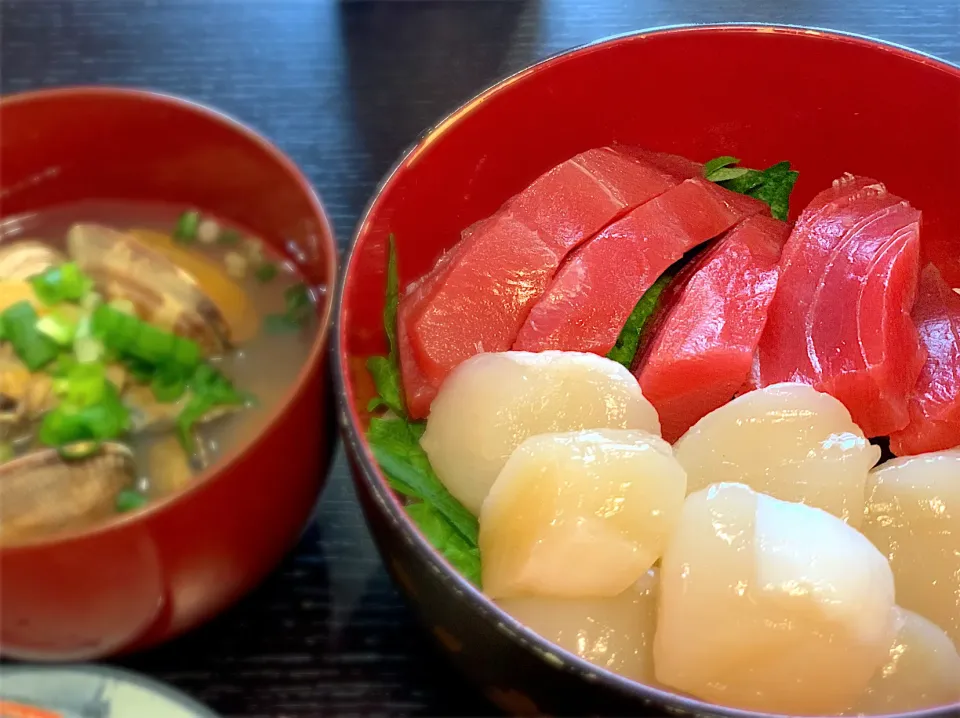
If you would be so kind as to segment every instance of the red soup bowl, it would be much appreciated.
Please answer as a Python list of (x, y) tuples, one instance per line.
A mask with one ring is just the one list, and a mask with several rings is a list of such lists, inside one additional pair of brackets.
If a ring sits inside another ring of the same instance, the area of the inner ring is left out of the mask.
[(9, 96), (0, 101), (0, 218), (32, 212), (62, 203), (94, 199), (163, 202), (208, 211), (244, 226), (281, 252), (290, 253), (289, 242), (299, 246), (300, 270), (309, 284), (317, 288), (320, 329), (305, 364), (255, 440), (221, 460), (182, 491), (93, 528), (0, 548), (0, 651), (7, 657), (34, 660), (86, 659), (141, 649), (173, 637), (211, 618), (258, 583), (298, 539), (319, 494), (335, 436), (329, 402), (326, 341), (333, 309), (325, 291), (336, 282), (336, 252), (329, 222), (307, 179), (275, 146), (235, 120), (188, 101), (145, 91), (104, 88), (68, 88)]
[[(357, 228), (340, 289), (335, 333), (335, 374), (345, 440), (351, 455), (359, 498), (387, 566), (419, 616), (456, 664), (506, 711), (523, 714), (635, 715), (654, 705), (684, 714), (750, 715), (631, 682), (553, 646), (507, 615), (442, 559), (411, 522), (377, 466), (364, 435), (370, 418), (365, 406), (375, 391), (363, 365), (367, 357), (386, 352), (383, 318), (387, 236), (395, 235), (401, 288), (422, 275), (458, 240), (461, 230), (491, 213), (543, 172), (583, 150), (619, 142), (682, 155), (701, 161), (720, 155), (735, 155), (754, 168), (789, 158), (801, 174), (791, 203), (795, 212), (844, 171), (877, 177), (924, 209), (927, 246), (960, 278), (960, 208), (953, 186), (960, 159), (960, 70), (937, 60), (868, 39), (814, 30), (763, 26), (676, 27), (618, 37), (553, 57), (506, 79), (473, 99), (427, 132), (386, 177)], [(927, 716), (957, 714), (955, 706), (927, 712)]]

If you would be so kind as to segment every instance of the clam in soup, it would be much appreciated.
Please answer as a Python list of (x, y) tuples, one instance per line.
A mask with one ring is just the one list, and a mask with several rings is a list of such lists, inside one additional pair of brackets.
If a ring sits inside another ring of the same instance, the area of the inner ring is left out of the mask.
[(239, 228), (193, 211), (182, 213), (153, 205), (84, 203), (3, 221), (0, 252), (0, 543), (15, 543), (89, 526), (182, 489), (203, 469), (254, 439), (305, 363), (319, 326), (314, 308), (316, 294), (297, 273), (295, 264)]

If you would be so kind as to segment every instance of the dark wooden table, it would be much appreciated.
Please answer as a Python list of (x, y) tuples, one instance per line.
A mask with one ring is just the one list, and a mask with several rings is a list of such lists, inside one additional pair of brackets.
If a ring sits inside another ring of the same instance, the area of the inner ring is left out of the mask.
[[(4, 93), (57, 85), (103, 83), (148, 87), (188, 96), (227, 111), (262, 131), (293, 157), (318, 187), (343, 247), (378, 179), (424, 128), (496, 79), (549, 54), (615, 33), (677, 23), (743, 21), (794, 23), (856, 32), (903, 44), (960, 64), (960, 4), (955, 0), (815, 0), (791, 3), (771, 0), (449, 0), (432, 1), (376, 0), (0, 0), (0, 89)], [(122, 664), (174, 684), (226, 716), (266, 717), (356, 715), (491, 715), (497, 711), (452, 671), (425, 641), (385, 573), (367, 533), (342, 456), (336, 462), (314, 522), (295, 551), (258, 590), (213, 623), (161, 649), (125, 660)]]

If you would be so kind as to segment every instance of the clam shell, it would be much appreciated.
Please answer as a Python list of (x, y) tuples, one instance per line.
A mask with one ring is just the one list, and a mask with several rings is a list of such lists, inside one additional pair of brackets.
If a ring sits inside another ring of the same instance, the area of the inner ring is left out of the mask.
[(231, 342), (236, 345), (250, 340), (257, 334), (260, 326), (259, 313), (244, 288), (228, 274), (222, 261), (217, 261), (178, 242), (169, 235), (153, 230), (133, 228), (128, 231), (131, 236), (166, 258), (191, 276), (207, 297), (213, 301), (221, 312), (229, 328)]
[(35, 240), (23, 239), (0, 245), (0, 280), (25, 280), (42, 272), (54, 265), (61, 264), (67, 260), (62, 253), (42, 242)]
[(67, 240), (69, 253), (83, 271), (92, 278), (101, 292), (110, 299), (124, 299), (132, 302), (140, 316), (152, 323), (198, 342), (206, 354), (219, 354), (230, 345), (229, 327), (217, 305), (207, 296), (191, 275), (132, 235), (94, 224), (75, 224), (69, 231)]
[(136, 474), (133, 454), (125, 445), (111, 442), (103, 444), (97, 452), (86, 458), (67, 461), (54, 449), (39, 450), (14, 459), (0, 466), (0, 543), (7, 543), (85, 526), (114, 514), (116, 494), (122, 489), (133, 484)]

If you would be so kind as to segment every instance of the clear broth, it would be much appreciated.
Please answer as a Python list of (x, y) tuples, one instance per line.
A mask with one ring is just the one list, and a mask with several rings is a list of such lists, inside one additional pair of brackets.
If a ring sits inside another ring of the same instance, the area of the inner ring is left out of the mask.
[[(231, 277), (246, 293), (260, 320), (259, 329), (253, 338), (235, 347), (228, 354), (209, 360), (241, 390), (253, 393), (257, 399), (256, 405), (217, 419), (198, 427), (198, 440), (208, 465), (236, 452), (255, 438), (265, 427), (266, 422), (307, 361), (319, 324), (315, 314), (311, 315), (301, 330), (271, 333), (262, 321), (269, 314), (282, 314), (285, 309), (284, 291), (304, 281), (293, 261), (261, 242), (263, 259), (277, 266), (278, 273), (268, 282), (255, 278), (252, 263), (243, 278)], [(35, 239), (65, 251), (67, 231), (76, 222), (101, 224), (117, 230), (144, 229), (171, 235), (184, 208), (160, 204), (116, 202), (83, 202), (61, 206), (33, 214), (7, 218), (0, 225), (0, 243), (5, 244), (22, 239)], [(128, 435), (124, 441), (135, 453), (139, 475), (136, 488), (152, 499), (183, 489), (196, 474), (172, 430), (160, 433), (146, 432)], [(240, 251), (240, 246), (195, 241), (187, 246), (189, 250), (224, 267), (227, 253)], [(229, 221), (203, 213), (203, 219), (213, 219), (223, 228), (237, 231), (246, 240), (255, 236)]]

